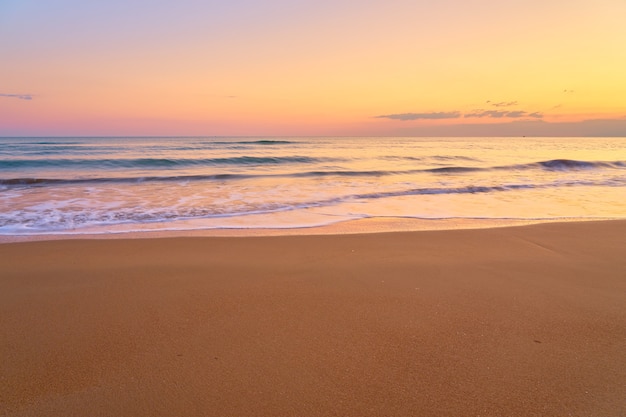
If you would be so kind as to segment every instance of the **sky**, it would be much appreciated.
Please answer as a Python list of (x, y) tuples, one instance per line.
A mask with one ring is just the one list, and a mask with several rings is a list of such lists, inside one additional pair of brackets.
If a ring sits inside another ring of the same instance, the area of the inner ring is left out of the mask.
[(626, 136), (626, 0), (360, 0), (256, 0), (203, 1), (119, 0), (0, 0), (0, 136), (122, 136), (126, 135), (207, 136)]

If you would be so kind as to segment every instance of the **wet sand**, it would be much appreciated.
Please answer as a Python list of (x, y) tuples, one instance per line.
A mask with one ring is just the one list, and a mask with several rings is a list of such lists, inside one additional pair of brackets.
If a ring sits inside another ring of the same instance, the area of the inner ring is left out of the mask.
[(605, 416), (626, 416), (626, 221), (598, 222), (561, 223), (487, 229), (306, 236), (222, 237), (39, 241), (0, 244), (0, 415), (19, 416)]

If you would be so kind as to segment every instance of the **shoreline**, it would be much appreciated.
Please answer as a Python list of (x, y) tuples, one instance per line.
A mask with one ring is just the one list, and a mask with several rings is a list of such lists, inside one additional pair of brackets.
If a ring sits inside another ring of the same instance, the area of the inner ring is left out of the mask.
[(626, 382), (626, 238), (626, 220), (555, 223), (501, 228), (358, 234), (236, 237), (173, 237), (166, 239), (105, 239), (22, 242), (0, 245), (0, 357), (0, 415), (12, 417), (86, 415), (170, 416), (285, 415), (369, 417), (417, 415), (431, 417), (466, 415), (525, 417), (531, 415), (620, 417), (626, 413), (622, 390)]
[(448, 230), (469, 230), (526, 226), (536, 224), (566, 223), (619, 221), (626, 220), (621, 218), (569, 218), (547, 219), (474, 219), (460, 218), (442, 219), (384, 218), (378, 217), (343, 221), (326, 225), (282, 228), (217, 228), (173, 230), (156, 230), (117, 232), (80, 232), (28, 234), (0, 235), (0, 244), (20, 242), (86, 239), (142, 239), (184, 237), (234, 237), (305, 236), (359, 234), (409, 232)]

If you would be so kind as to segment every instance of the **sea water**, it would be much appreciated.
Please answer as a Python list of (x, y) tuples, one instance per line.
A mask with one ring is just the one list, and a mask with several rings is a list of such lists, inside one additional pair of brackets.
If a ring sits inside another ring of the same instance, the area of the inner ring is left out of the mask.
[(130, 137), (98, 138), (0, 138), (0, 235), (17, 235), (214, 229), (307, 228), (364, 218), (465, 219), (541, 220), (626, 218), (626, 138), (495, 138), (303, 137), (292, 138), (252, 137)]

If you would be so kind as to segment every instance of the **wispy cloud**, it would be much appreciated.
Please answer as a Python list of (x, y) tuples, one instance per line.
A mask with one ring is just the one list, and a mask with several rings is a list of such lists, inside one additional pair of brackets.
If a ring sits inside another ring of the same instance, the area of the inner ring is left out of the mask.
[(449, 137), (454, 136), (474, 137), (495, 136), (575, 137), (626, 137), (626, 118), (616, 118), (614, 119), (598, 119), (575, 122), (549, 122), (538, 119), (501, 119), (495, 122), (461, 123), (440, 125), (414, 124), (394, 130), (388, 134), (400, 135)]
[(482, 111), (477, 111), (470, 113), (464, 115), (465, 118), (534, 118), (538, 119), (543, 118), (543, 114), (539, 112), (534, 112), (530, 113), (525, 111), (518, 110), (514, 111), (488, 110)]
[[(373, 118), (383, 118), (404, 121), (427, 120), (449, 119), (470, 118), (514, 119), (524, 119), (528, 120), (537, 119), (543, 119), (544, 115), (542, 112), (531, 112), (523, 110), (508, 109), (475, 109), (469, 112), (463, 113), (459, 111), (448, 111), (419, 113), (415, 112), (391, 114), (375, 116)], [(517, 105), (518, 101), (502, 102), (494, 103), (490, 101), (486, 101), (495, 107), (507, 107)]]
[(33, 98), (33, 96), (29, 94), (14, 94), (0, 93), (0, 97), (13, 98), (21, 99), (22, 100), (32, 100)]
[(518, 101), (500, 102), (493, 102), (489, 100), (487, 103), (494, 107), (509, 107), (518, 105)]
[(375, 116), (375, 118), (385, 118), (389, 119), (405, 121), (427, 119), (433, 120), (434, 119), (455, 119), (461, 117), (461, 113), (457, 111), (452, 111), (450, 112), (441, 112), (419, 113), (408, 113), (394, 114)]

